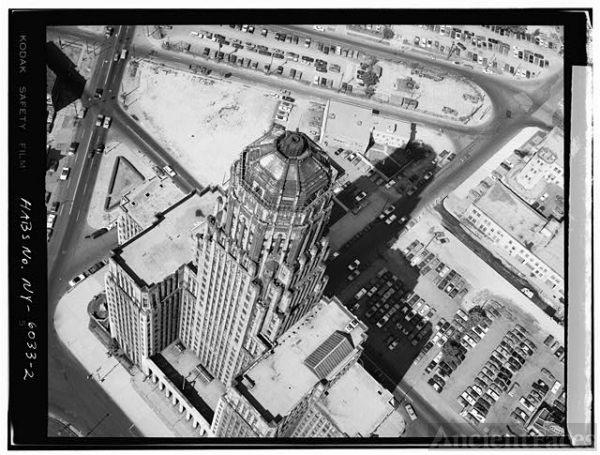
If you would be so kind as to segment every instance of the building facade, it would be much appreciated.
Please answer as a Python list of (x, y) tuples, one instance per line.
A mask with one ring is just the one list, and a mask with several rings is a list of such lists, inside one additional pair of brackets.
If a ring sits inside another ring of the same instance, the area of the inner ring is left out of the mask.
[(152, 356), (159, 353), (178, 338), (182, 296), (188, 291), (191, 273), (195, 276), (193, 263), (195, 230), (206, 218), (202, 213), (210, 213), (220, 192), (207, 189), (201, 194), (191, 193), (159, 214), (151, 214), (155, 221), (148, 227), (111, 252), (105, 279), (105, 285), (111, 336), (116, 339), (123, 352), (143, 371), (148, 372), (146, 361)]
[(197, 236), (195, 262), (197, 273), (186, 288), (182, 302), (180, 338), (185, 345), (196, 353), (205, 367), (225, 384), (268, 348), (319, 301), (327, 281), (324, 262), (329, 252), (328, 241), (324, 234), (332, 207), (332, 185), (336, 177), (326, 154), (303, 133), (273, 130), (246, 148), (232, 167), (227, 196), (218, 200), (213, 215), (209, 216), (202, 233)]

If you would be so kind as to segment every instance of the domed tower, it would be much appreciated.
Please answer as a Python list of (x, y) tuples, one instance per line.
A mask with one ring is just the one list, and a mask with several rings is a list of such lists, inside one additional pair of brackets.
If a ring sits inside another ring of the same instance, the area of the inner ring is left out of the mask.
[(192, 319), (187, 330), (182, 330), (182, 340), (198, 354), (206, 368), (226, 383), (239, 371), (275, 342), (278, 337), (303, 316), (320, 300), (327, 280), (324, 262), (329, 252), (328, 239), (323, 235), (331, 212), (332, 186), (336, 176), (324, 151), (305, 134), (298, 132), (278, 132), (273, 130), (246, 148), (232, 166), (227, 198), (216, 206), (214, 215), (209, 218), (204, 233), (197, 237), (198, 290), (196, 303), (182, 317)]

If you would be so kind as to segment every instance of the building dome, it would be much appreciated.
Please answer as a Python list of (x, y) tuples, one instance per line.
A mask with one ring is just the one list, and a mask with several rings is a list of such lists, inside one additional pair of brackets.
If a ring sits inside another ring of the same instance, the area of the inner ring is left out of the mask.
[(272, 130), (243, 151), (240, 164), (241, 179), (267, 204), (285, 208), (301, 208), (306, 206), (318, 196), (330, 188), (333, 181), (332, 169), (328, 158), (324, 151), (304, 133), (287, 131), (277, 136)]

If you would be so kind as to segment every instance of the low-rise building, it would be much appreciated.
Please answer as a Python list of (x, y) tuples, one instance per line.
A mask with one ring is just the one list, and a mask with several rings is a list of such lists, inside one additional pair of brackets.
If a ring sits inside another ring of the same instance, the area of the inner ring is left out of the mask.
[(119, 244), (123, 244), (154, 224), (160, 222), (160, 217), (163, 212), (184, 196), (183, 192), (179, 189), (171, 179), (164, 179), (162, 180), (157, 177), (153, 177), (133, 190), (125, 194), (122, 198), (120, 204), (120, 214), (117, 224)]
[(279, 339), (275, 347), (256, 360), (252, 365), (236, 378), (219, 403), (211, 431), (218, 437), (370, 437), (383, 430), (385, 437), (396, 431), (398, 437), (404, 430), (403, 420), (394, 407), (392, 394), (375, 381), (357, 362), (362, 352), (367, 328), (336, 299), (323, 301)]

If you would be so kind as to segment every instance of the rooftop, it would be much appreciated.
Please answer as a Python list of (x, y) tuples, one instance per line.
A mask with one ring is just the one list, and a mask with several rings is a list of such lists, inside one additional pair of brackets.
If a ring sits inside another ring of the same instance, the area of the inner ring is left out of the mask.
[(362, 151), (366, 150), (369, 142), (370, 134), (372, 127), (372, 111), (362, 107), (347, 103), (331, 100), (327, 111), (327, 118), (325, 119), (324, 138), (325, 141), (328, 135), (340, 139), (351, 144), (354, 143)]
[(369, 437), (382, 422), (394, 409), (391, 403), (393, 395), (379, 383), (359, 365), (355, 364), (330, 388), (326, 395), (322, 395), (321, 402), (338, 428), (350, 437)]
[(217, 379), (210, 380), (210, 376), (206, 378), (201, 368), (196, 368), (200, 364), (200, 360), (191, 350), (184, 348), (182, 352), (177, 346), (182, 346), (180, 341), (175, 341), (165, 348), (161, 353), (165, 360), (173, 367), (175, 371), (187, 381), (186, 386), (191, 385), (201, 398), (214, 412), (221, 397), (225, 392), (225, 386)]
[(541, 260), (559, 275), (564, 278), (565, 259), (564, 223), (560, 223), (560, 226), (555, 234), (547, 244), (535, 246), (532, 250)]
[[(245, 372), (244, 376), (250, 379), (253, 385), (244, 391), (245, 387), (237, 387), (243, 394), (259, 404), (264, 411), (275, 417), (279, 415), (286, 416), (303, 397), (322, 379), (315, 374), (313, 369), (305, 364), (306, 359), (337, 331), (343, 331), (356, 318), (335, 299), (329, 301), (322, 299), (320, 303), (304, 318), (288, 330), (278, 342), (273, 351), (260, 359)], [(357, 352), (357, 348), (363, 341), (368, 327), (359, 321), (349, 332), (354, 348), (344, 359), (344, 361)], [(343, 361), (327, 376), (329, 377), (338, 372), (343, 363)]]
[(562, 130), (558, 128), (554, 128), (538, 145), (537, 153), (543, 160), (547, 154), (551, 157), (550, 160), (546, 159), (546, 160), (558, 165), (562, 168), (564, 167), (564, 134)]
[(193, 250), (191, 240), (191, 231), (198, 225), (203, 222), (213, 209), (220, 191), (207, 191), (203, 194), (192, 193), (174, 205), (162, 214), (160, 222), (150, 227), (118, 249), (117, 253), (128, 268), (141, 280), (148, 286), (163, 280), (166, 276), (175, 272), (181, 265), (191, 262), (193, 257)]
[(142, 185), (130, 192), (124, 195), (121, 202), (121, 208), (126, 212), (144, 229), (150, 226), (156, 219), (156, 215), (163, 212), (171, 206), (177, 201), (181, 200), (184, 194), (175, 184), (170, 178), (161, 180), (157, 177), (153, 177)]
[(323, 150), (304, 133), (287, 131), (280, 135), (275, 132), (271, 131), (246, 148), (242, 154), (239, 165), (241, 177), (268, 204), (275, 204), (279, 206), (304, 207), (325, 191), (329, 189), (334, 179), (329, 159)]
[(483, 195), (475, 205), (499, 225), (508, 233), (523, 245), (527, 242), (531, 242), (535, 245), (541, 242), (546, 243), (539, 232), (546, 223), (546, 220), (517, 197), (501, 183), (497, 182), (488, 192)]

